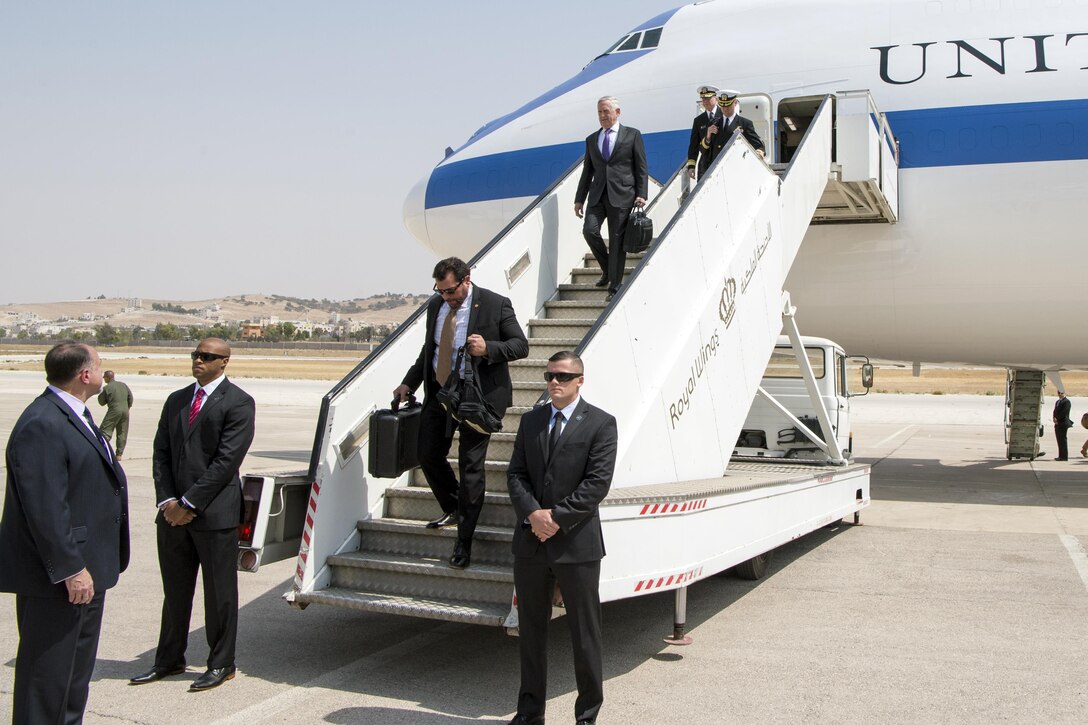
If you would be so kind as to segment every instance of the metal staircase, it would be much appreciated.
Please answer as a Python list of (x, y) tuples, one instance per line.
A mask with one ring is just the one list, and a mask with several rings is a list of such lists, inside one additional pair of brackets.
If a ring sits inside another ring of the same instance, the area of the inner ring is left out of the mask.
[(1008, 460), (1027, 458), (1033, 460), (1040, 455), (1039, 444), (1041, 432), (1041, 416), (1045, 383), (1045, 374), (1038, 370), (1012, 369), (1007, 373), (1006, 414), (1005, 428)]
[[(544, 304), (544, 317), (528, 321), (529, 357), (509, 364), (514, 387), (514, 404), (503, 417), (503, 431), (491, 436), (486, 471), (485, 501), (473, 541), (471, 567), (458, 571), (445, 565), (458, 535), (455, 527), (428, 530), (424, 525), (441, 513), (420, 469), (413, 470), (408, 486), (387, 489), (381, 518), (358, 520), (359, 550), (330, 556), (327, 563), (331, 573), (330, 587), (297, 597), (297, 603), (324, 603), (361, 610), (394, 613), (441, 620), (501, 626), (511, 612), (513, 585), (513, 559), (511, 548), (515, 518), (506, 485), (506, 473), (520, 419), (547, 391), (543, 376), (549, 356), (560, 349), (575, 349), (606, 307), (604, 299), (608, 291), (593, 284), (602, 272), (593, 255), (586, 253), (581, 266), (572, 270), (572, 283), (560, 285), (555, 298)], [(643, 254), (628, 255), (628, 274), (635, 269)], [(456, 440), (450, 451), (457, 451)]]

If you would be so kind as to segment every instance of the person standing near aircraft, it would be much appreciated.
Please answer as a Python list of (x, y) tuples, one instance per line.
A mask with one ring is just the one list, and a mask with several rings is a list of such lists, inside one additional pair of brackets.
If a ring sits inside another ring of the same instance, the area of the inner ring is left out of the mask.
[(705, 85), (699, 87), (698, 93), (703, 111), (694, 118), (690, 137), (687, 158), (687, 174), (691, 179), (701, 178), (711, 162), (709, 154), (703, 152), (701, 142), (707, 138), (707, 129), (711, 124), (722, 124), (722, 114), (717, 103), (718, 89), (713, 86)]
[(739, 115), (739, 105), (736, 91), (721, 91), (718, 95), (718, 103), (723, 117), (720, 125), (712, 124), (706, 129), (706, 135), (701, 144), (702, 153), (709, 155), (708, 165), (715, 159), (735, 131), (740, 128), (745, 138), (761, 157), (765, 156), (765, 147), (763, 141), (758, 135), (751, 120)]
[[(1088, 413), (1082, 414), (1081, 423), (1082, 427), (1088, 429)], [(1087, 439), (1081, 449), (1081, 453), (1082, 457), (1088, 457), (1088, 441)]]
[(133, 397), (131, 391), (125, 383), (116, 380), (114, 371), (108, 369), (103, 375), (105, 386), (97, 398), (99, 405), (107, 406), (107, 411), (101, 426), (101, 432), (109, 442), (115, 429), (117, 434), (115, 450), (117, 460), (121, 460), (126, 446), (129, 421), (130, 409), (133, 403)]
[(0, 524), (0, 591), (15, 593), (15, 614), (19, 637), (13, 696), (13, 723), (82, 723), (97, 653), (106, 590), (114, 586), (128, 565), (130, 550), (126, 476), (87, 408), (86, 401), (99, 393), (102, 383), (101, 363), (94, 348), (68, 340), (54, 346), (44, 357), (48, 388), (26, 408), (11, 431), (6, 453), (7, 478), (3, 514)]
[(518, 430), (508, 471), (508, 490), (519, 526), (515, 527), (512, 549), (515, 556), (514, 579), (518, 610), (521, 678), (516, 714), (509, 725), (542, 725), (545, 719), (547, 672), (547, 634), (556, 582), (562, 596), (572, 640), (577, 696), (574, 715), (579, 725), (595, 722), (603, 702), (603, 672), (601, 646), (600, 571), (605, 549), (598, 507), (610, 489), (616, 462), (618, 436), (616, 418), (579, 397), (584, 380), (583, 362), (574, 352), (560, 351), (549, 357), (545, 377), (551, 402), (526, 413)]
[(1068, 461), (1068, 449), (1067, 434), (1068, 430), (1073, 424), (1070, 418), (1071, 403), (1066, 396), (1065, 391), (1059, 389), (1057, 393), (1058, 399), (1055, 404), (1053, 415), (1053, 423), (1058, 449), (1058, 454), (1054, 461)]
[[(508, 298), (473, 284), (468, 264), (452, 256), (437, 263), (432, 273), (435, 294), (427, 305), (426, 336), (417, 359), (392, 395), (402, 402), (423, 383), (425, 392), (418, 443), (419, 461), (425, 477), (442, 510), (442, 515), (427, 524), (427, 529), (458, 525), (458, 538), (448, 563), (451, 568), (464, 569), (470, 565), (472, 541), (485, 498), (485, 460), (490, 437), (467, 424), (455, 422), (435, 396), (451, 375), (462, 375), (464, 368), (453, 370), (457, 350), (463, 346), (468, 356), (477, 361), (477, 379), (484, 397), (493, 407), (500, 419), (513, 401), (513, 388), (507, 362), (528, 357), (528, 343)], [(455, 476), (448, 460), (454, 429), (460, 432), (458, 459), (460, 480)], [(473, 364), (467, 356), (461, 366)]]
[[(575, 212), (578, 218), (584, 218), (583, 235), (602, 270), (602, 275), (595, 284), (599, 287), (608, 286), (607, 300), (611, 300), (622, 283), (626, 259), (623, 238), (631, 208), (644, 206), (648, 193), (648, 169), (642, 135), (638, 129), (619, 125), (620, 105), (616, 97), (606, 96), (597, 102), (597, 113), (601, 128), (587, 137), (584, 161), (575, 199)], [(601, 234), (601, 227), (607, 221), (609, 241), (607, 248)]]
[(205, 611), (205, 628), (209, 647), (207, 670), (190, 685), (190, 692), (206, 691), (234, 678), (238, 612), (237, 557), (237, 528), (242, 516), (242, 496), (239, 470), (254, 437), (255, 400), (224, 376), (231, 352), (228, 342), (218, 338), (204, 338), (191, 354), (194, 383), (172, 393), (165, 402), (154, 441), (153, 473), (158, 514), (156, 520), (158, 554), (164, 597), (159, 637), (153, 669), (131, 679), (129, 684), (142, 685), (185, 672), (185, 657), (197, 572), (202, 571)]

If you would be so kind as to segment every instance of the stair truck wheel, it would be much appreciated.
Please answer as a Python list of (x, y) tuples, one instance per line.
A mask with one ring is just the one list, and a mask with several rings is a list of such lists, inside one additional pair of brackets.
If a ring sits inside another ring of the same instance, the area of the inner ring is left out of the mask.
[(752, 581), (761, 579), (765, 575), (772, 552), (768, 551), (733, 567), (733, 572), (738, 578)]

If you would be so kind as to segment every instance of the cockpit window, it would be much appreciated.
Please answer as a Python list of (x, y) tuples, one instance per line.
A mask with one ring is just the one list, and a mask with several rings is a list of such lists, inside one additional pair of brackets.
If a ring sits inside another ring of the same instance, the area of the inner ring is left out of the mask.
[(641, 45), (642, 49), (657, 47), (663, 28), (656, 28), (645, 31)]
[(617, 52), (621, 51), (634, 50), (638, 48), (640, 39), (642, 34), (640, 33), (634, 33), (625, 40), (616, 50)]

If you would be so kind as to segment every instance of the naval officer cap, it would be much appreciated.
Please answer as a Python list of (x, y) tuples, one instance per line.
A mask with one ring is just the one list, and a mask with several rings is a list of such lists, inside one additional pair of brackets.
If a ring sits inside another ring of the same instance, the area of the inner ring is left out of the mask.
[(698, 88), (698, 94), (700, 98), (710, 98), (716, 96), (719, 90), (719, 89), (713, 86), (709, 85), (703, 85)]
[(729, 106), (736, 102), (738, 95), (736, 91), (728, 90), (724, 90), (718, 93), (718, 102), (719, 106), (724, 108)]

